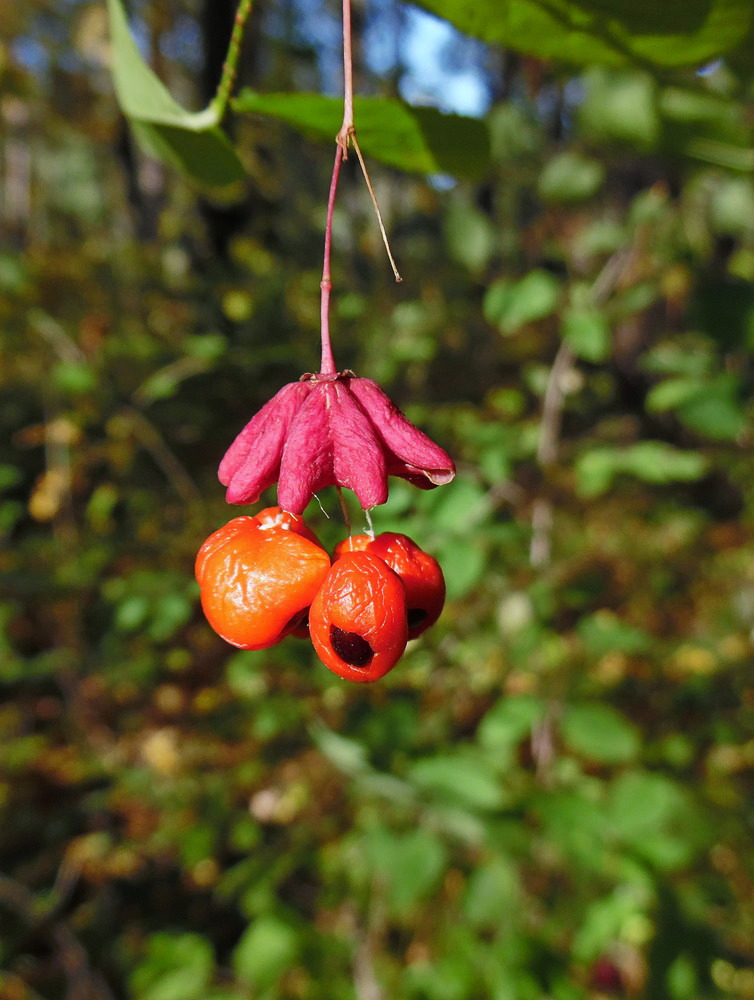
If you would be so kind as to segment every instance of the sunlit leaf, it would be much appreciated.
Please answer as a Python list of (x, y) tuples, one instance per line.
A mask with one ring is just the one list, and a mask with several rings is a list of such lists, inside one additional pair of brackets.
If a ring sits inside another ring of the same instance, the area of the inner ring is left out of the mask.
[(520, 695), (503, 697), (486, 713), (479, 726), (478, 739), (482, 745), (498, 754), (505, 755), (532, 732), (533, 727), (545, 713), (545, 706), (541, 699), (535, 696)]
[(600, 161), (571, 150), (558, 154), (546, 163), (538, 179), (538, 193), (543, 200), (558, 203), (569, 203), (583, 201), (595, 195), (605, 180), (605, 167)]
[(503, 856), (498, 855), (477, 866), (471, 874), (464, 898), (464, 915), (474, 925), (495, 928), (499, 926), (503, 914), (507, 913), (520, 902), (520, 889), (518, 875), (514, 864)]
[(592, 656), (600, 657), (612, 652), (621, 652), (629, 654), (639, 654), (647, 652), (651, 647), (651, 638), (645, 632), (623, 621), (613, 612), (603, 609), (582, 619), (578, 627), (578, 634)]
[[(404, 171), (427, 174), (448, 174), (461, 177), (479, 177), (484, 173), (489, 157), (489, 142), (485, 126), (480, 120), (444, 113), (427, 106), (413, 107), (393, 99), (357, 97), (354, 103), (354, 114), (359, 144), (365, 156)], [(262, 94), (244, 89), (233, 103), (237, 111), (259, 114), (280, 120), (332, 145), (342, 122), (343, 110), (342, 100), (314, 94)]]
[(642, 150), (651, 149), (656, 143), (660, 135), (659, 98), (657, 85), (648, 74), (633, 71), (596, 68), (585, 74), (585, 96), (578, 109), (578, 118), (581, 131), (592, 142), (638, 148)]
[(470, 515), (476, 518), (486, 510), (486, 493), (483, 487), (471, 477), (461, 475), (454, 481), (453, 489), (437, 493), (433, 504), (432, 517), (433, 526), (442, 534), (467, 535), (466, 521)]
[(588, 907), (583, 922), (577, 930), (573, 947), (575, 955), (582, 961), (594, 961), (607, 951), (611, 943), (619, 938), (623, 927), (632, 919), (642, 915), (648, 903), (648, 893), (643, 887), (624, 884), (606, 896), (593, 900)]
[(546, 271), (537, 269), (531, 271), (517, 282), (502, 279), (491, 285), (485, 297), (484, 306), (485, 317), (497, 326), (503, 334), (512, 334), (527, 324), (545, 318), (553, 313), (557, 305), (560, 293), (560, 283), (555, 276)]
[(748, 0), (671, 0), (660, 4), (645, 0), (628, 4), (620, 0), (555, 0), (545, 3), (540, 0), (485, 0), (472, 4), (459, 0), (421, 0), (421, 6), (449, 20), (462, 31), (482, 40), (543, 58), (584, 65), (599, 63), (616, 65), (632, 61), (664, 67), (686, 67), (700, 65), (736, 47), (744, 38), (752, 20), (752, 8)]
[(364, 770), (367, 764), (367, 757), (366, 748), (360, 743), (333, 731), (321, 724), (312, 727), (312, 736), (320, 750), (338, 769), (350, 774), (354, 774)]
[(504, 798), (503, 790), (495, 770), (482, 758), (470, 755), (439, 754), (418, 761), (410, 768), (409, 780), (422, 790), (440, 799), (484, 810), (493, 810), (502, 805)]
[(495, 247), (495, 232), (491, 219), (473, 206), (454, 198), (449, 204), (445, 222), (445, 236), (452, 257), (472, 272), (478, 272), (484, 269), (489, 261)]
[(635, 726), (610, 705), (584, 702), (569, 704), (564, 711), (561, 721), (561, 732), (566, 743), (571, 750), (591, 760), (612, 764), (628, 762), (637, 756), (641, 744), (639, 733)]
[(575, 859), (585, 871), (602, 868), (606, 849), (604, 812), (601, 803), (592, 800), (577, 791), (556, 790), (548, 794), (535, 797), (533, 807), (542, 824), (543, 833), (552, 849), (566, 857)]
[(376, 826), (364, 837), (364, 846), (377, 883), (385, 886), (392, 911), (403, 914), (435, 886), (446, 864), (446, 852), (438, 836), (430, 831), (420, 828), (403, 833), (392, 831), (382, 826)]
[(645, 405), (649, 412), (662, 413), (674, 410), (697, 397), (703, 392), (706, 380), (689, 377), (668, 378), (656, 385), (648, 392)]
[(701, 816), (693, 806), (685, 789), (675, 782), (663, 775), (639, 771), (628, 771), (617, 778), (612, 786), (607, 804), (606, 818), (618, 836), (633, 849), (659, 867), (673, 868), (687, 862), (700, 845), (714, 836), (714, 830), (704, 825)]
[(149, 154), (184, 172), (202, 184), (221, 187), (242, 180), (246, 174), (233, 147), (220, 129), (217, 113), (212, 105), (199, 112), (189, 112), (179, 105), (142, 58), (133, 38), (120, 0), (107, 0), (107, 5), (113, 54), (112, 71), (117, 98), (139, 142)]
[(448, 597), (454, 599), (462, 597), (470, 592), (482, 580), (487, 564), (487, 558), (483, 549), (478, 545), (472, 544), (461, 538), (449, 537), (437, 546), (436, 556), (440, 561), (445, 573)]
[(194, 933), (176, 934), (161, 932), (150, 935), (145, 956), (131, 977), (132, 995), (139, 1000), (204, 1000), (214, 965), (214, 955), (210, 944), (203, 936)]
[(290, 925), (271, 915), (259, 917), (248, 927), (233, 951), (232, 962), (235, 973), (243, 981), (260, 989), (268, 988), (295, 961), (298, 950), (298, 935)]
[(650, 412), (673, 412), (686, 427), (707, 438), (721, 440), (734, 440), (746, 427), (746, 414), (742, 404), (740, 380), (736, 376), (722, 375), (712, 379), (678, 378), (668, 379), (653, 387), (647, 397), (646, 406)]
[(575, 468), (579, 492), (586, 497), (594, 497), (608, 491), (617, 475), (626, 474), (649, 483), (664, 484), (676, 481), (686, 482), (700, 479), (707, 472), (708, 462), (704, 456), (695, 451), (684, 451), (666, 443), (657, 441), (642, 441), (624, 448), (610, 446), (600, 446), (592, 448), (579, 458)]
[(593, 363), (603, 362), (609, 357), (611, 346), (610, 327), (604, 314), (596, 308), (582, 307), (568, 307), (563, 312), (563, 326), (562, 331), (563, 339), (576, 356)]

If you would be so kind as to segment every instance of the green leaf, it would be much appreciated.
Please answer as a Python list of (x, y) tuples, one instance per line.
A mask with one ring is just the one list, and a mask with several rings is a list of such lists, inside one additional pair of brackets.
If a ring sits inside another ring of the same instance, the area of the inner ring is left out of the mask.
[(626, 720), (617, 710), (606, 704), (586, 703), (568, 705), (561, 720), (561, 731), (566, 745), (574, 752), (591, 760), (606, 764), (624, 763), (635, 758), (640, 748), (639, 732), (634, 725)]
[(540, 817), (545, 835), (556, 852), (570, 856), (586, 870), (603, 870), (606, 847), (604, 814), (600, 803), (574, 791), (563, 789), (541, 794), (534, 797), (533, 810)]
[(564, 309), (562, 321), (562, 337), (576, 356), (593, 363), (603, 362), (609, 357), (611, 349), (610, 327), (604, 314), (594, 307), (579, 307), (574, 306)]
[(469, 476), (461, 475), (454, 481), (452, 490), (438, 491), (432, 510), (432, 525), (439, 534), (462, 536), (468, 545), (468, 530), (466, 524), (471, 514), (475, 519), (488, 508), (487, 493), (481, 485)]
[(151, 601), (146, 595), (138, 594), (129, 594), (118, 604), (115, 616), (115, 627), (123, 631), (132, 631), (142, 626), (148, 618), (151, 606)]
[(487, 567), (487, 556), (482, 548), (466, 539), (449, 537), (437, 547), (436, 556), (443, 568), (446, 581), (448, 599), (455, 600), (464, 596), (481, 582)]
[(197, 934), (184, 934), (154, 933), (148, 940), (145, 957), (132, 974), (130, 984), (134, 1000), (202, 1000), (205, 996), (214, 970), (214, 955), (209, 941)]
[(97, 385), (97, 375), (91, 365), (76, 361), (61, 361), (52, 368), (51, 375), (52, 381), (61, 392), (74, 396), (92, 391)]
[(592, 901), (586, 910), (583, 921), (577, 929), (573, 944), (574, 955), (582, 962), (592, 962), (606, 951), (613, 942), (620, 939), (622, 930), (631, 918), (644, 912), (648, 904), (647, 891), (637, 886), (622, 885), (603, 898), (597, 898)]
[(195, 603), (193, 591), (186, 589), (182, 591), (171, 591), (161, 596), (155, 601), (151, 611), (152, 619), (148, 631), (149, 637), (158, 642), (164, 641), (169, 638), (183, 625), (188, 621), (193, 612)]
[[(743, 125), (744, 108), (741, 103), (723, 94), (718, 94), (711, 90), (705, 91), (684, 88), (680, 86), (668, 86), (663, 89), (660, 96), (660, 109), (663, 116), (673, 121), (694, 124), (716, 124), (723, 123), (738, 129)], [(732, 179), (731, 183), (738, 184), (737, 179)]]
[(543, 200), (558, 203), (572, 203), (585, 200), (593, 196), (603, 184), (605, 177), (605, 166), (598, 161), (572, 150), (559, 153), (545, 165), (538, 179), (538, 193)]
[(606, 818), (617, 836), (637, 853), (659, 867), (669, 869), (685, 864), (700, 846), (714, 836), (714, 831), (705, 826), (684, 789), (678, 784), (662, 775), (637, 771), (629, 771), (619, 776), (612, 785), (606, 805)]
[(678, 415), (682, 423), (700, 435), (715, 440), (735, 440), (745, 430), (746, 424), (745, 412), (739, 402), (727, 394), (716, 394), (712, 392), (708, 396), (695, 399), (680, 409)]
[(500, 781), (493, 767), (481, 755), (461, 754), (439, 754), (417, 761), (410, 769), (408, 779), (421, 790), (435, 798), (451, 804), (459, 804), (473, 809), (494, 810), (503, 805), (504, 797)]
[(23, 293), (29, 286), (28, 264), (23, 260), (9, 253), (0, 253), (0, 289), (6, 293), (15, 294)]
[(265, 694), (266, 688), (262, 668), (259, 658), (246, 651), (239, 651), (230, 657), (226, 664), (226, 681), (231, 691), (238, 697), (252, 700), (259, 698)]
[(216, 831), (213, 825), (208, 823), (194, 825), (182, 834), (180, 842), (180, 852), (183, 863), (186, 867), (191, 868), (203, 860), (212, 857), (216, 841)]
[(647, 482), (661, 485), (676, 481), (688, 482), (700, 479), (707, 471), (708, 463), (705, 457), (694, 451), (684, 451), (660, 441), (643, 441), (626, 447), (607, 446), (592, 448), (578, 459), (575, 466), (578, 491), (584, 497), (591, 498), (599, 496), (610, 488), (616, 475), (627, 474)]
[(520, 888), (518, 875), (515, 865), (504, 857), (496, 856), (476, 867), (472, 872), (469, 878), (463, 903), (464, 913), (467, 920), (475, 926), (495, 928), (499, 926), (504, 914), (508, 913), (520, 903)]
[(692, 451), (684, 451), (659, 441), (641, 441), (624, 450), (622, 461), (624, 471), (650, 483), (664, 484), (675, 481), (695, 481), (705, 474), (708, 464), (704, 456)]
[(451, 22), (463, 32), (484, 41), (543, 58), (580, 65), (638, 63), (660, 67), (692, 67), (701, 65), (733, 49), (743, 41), (752, 22), (752, 7), (749, 0), (664, 0), (663, 4), (648, 0), (549, 0), (478, 0), (473, 4), (463, 0), (420, 0), (420, 5)]
[(243, 180), (245, 176), (244, 168), (233, 147), (218, 127), (199, 131), (171, 125), (160, 125), (134, 119), (128, 119), (138, 143), (146, 153), (177, 170), (186, 174), (200, 184), (210, 187), (224, 187)]
[(488, 289), (484, 302), (484, 314), (486, 319), (497, 326), (503, 334), (512, 334), (527, 324), (547, 317), (555, 311), (560, 293), (560, 283), (554, 275), (542, 270), (532, 270), (516, 283), (503, 279), (496, 282)]
[(698, 972), (697, 957), (687, 952), (678, 956), (667, 971), (668, 994), (675, 1000), (689, 1000), (700, 995), (701, 991)]
[[(413, 107), (393, 99), (357, 97), (354, 103), (354, 113), (359, 144), (365, 156), (404, 171), (423, 174), (447, 173), (459, 177), (478, 178), (484, 174), (489, 158), (489, 139), (485, 125), (479, 120), (456, 115), (444, 114), (431, 107)], [(341, 100), (314, 94), (261, 94), (244, 89), (234, 101), (234, 110), (264, 115), (284, 122), (313, 137), (323, 139), (332, 145), (341, 125), (343, 112)]]
[(234, 949), (232, 957), (233, 968), (238, 978), (247, 983), (262, 989), (270, 987), (296, 960), (298, 952), (298, 935), (290, 926), (274, 916), (262, 916), (249, 926)]
[(647, 351), (641, 361), (641, 365), (644, 370), (657, 374), (684, 376), (691, 378), (705, 375), (709, 373), (714, 364), (710, 341), (698, 337), (689, 342), (664, 341)]
[(19, 484), (23, 479), (22, 472), (15, 466), (3, 463), (0, 467), (0, 492), (10, 489)]
[(684, 404), (697, 397), (703, 391), (705, 380), (692, 377), (680, 377), (676, 378), (669, 378), (652, 387), (646, 396), (645, 405), (649, 413), (663, 413), (677, 409)]
[(459, 198), (451, 198), (444, 219), (444, 232), (449, 251), (454, 259), (473, 273), (481, 272), (488, 263), (495, 247), (495, 230), (489, 218), (467, 201)]
[[(481, 966), (484, 966), (485, 981), (489, 975), (487, 965), (493, 963), (485, 961), (480, 962), (480, 956), (474, 953), (472, 944), (467, 943), (469, 931), (455, 923), (443, 943), (448, 951), (407, 963), (401, 982), (406, 984), (405, 989), (395, 996), (418, 998), (422, 1000), (465, 1000), (476, 995), (475, 988), (480, 980)], [(535, 994), (531, 992), (524, 993), (519, 989), (520, 979), (516, 979), (516, 1000), (533, 1000)], [(496, 989), (493, 993), (485, 994), (497, 1000), (512, 1000), (512, 994), (504, 994)], [(485, 960), (490, 952), (484, 952)]]
[(421, 827), (404, 833), (396, 833), (381, 825), (370, 830), (365, 838), (364, 845), (376, 881), (385, 885), (391, 910), (402, 915), (434, 889), (446, 866), (446, 850), (437, 835)]
[(314, 741), (321, 752), (333, 765), (346, 774), (355, 775), (363, 772), (368, 769), (367, 751), (365, 746), (355, 740), (335, 732), (320, 722), (311, 726), (311, 734)]
[(754, 216), (754, 193), (750, 178), (735, 177), (722, 180), (717, 184), (714, 190), (711, 205), (712, 222), (717, 232), (741, 237), (745, 237), (750, 230)]
[(645, 632), (620, 620), (612, 611), (602, 609), (582, 619), (578, 626), (578, 633), (589, 654), (594, 657), (601, 657), (611, 652), (621, 652), (629, 654), (640, 654), (646, 652), (651, 645), (651, 639)]
[(511, 167), (540, 156), (545, 143), (542, 125), (531, 113), (522, 107), (514, 100), (498, 102), (489, 112), (487, 120), (490, 136), (491, 155), (494, 162)]
[(578, 111), (578, 119), (581, 131), (592, 142), (623, 145), (645, 150), (651, 149), (659, 139), (660, 127), (657, 84), (647, 74), (634, 71), (597, 68), (586, 74), (585, 81), (586, 93)]
[(646, 407), (651, 412), (661, 412), (675, 411), (676, 416), (686, 427), (703, 436), (715, 440), (734, 440), (746, 427), (746, 415), (740, 400), (740, 382), (736, 376), (722, 375), (712, 379), (682, 377), (668, 379), (653, 387), (646, 398)]
[(622, 838), (633, 840), (637, 840), (665, 824), (679, 806), (679, 792), (675, 783), (665, 777), (646, 772), (632, 771), (618, 777), (611, 787), (608, 805), (608, 817)]
[(111, 42), (113, 46), (113, 64), (112, 69), (115, 88), (120, 105), (125, 114), (134, 119), (172, 125), (184, 128), (202, 129), (217, 124), (216, 117), (210, 109), (197, 113), (188, 112), (177, 103), (162, 83), (143, 60), (130, 31), (121, 0), (107, 0)]
[(702, 436), (716, 440), (735, 440), (746, 428), (746, 414), (740, 400), (741, 388), (739, 378), (734, 375), (721, 375), (705, 384), (700, 394), (690, 397), (678, 410), (678, 417), (685, 426)]
[(534, 726), (544, 714), (545, 707), (541, 699), (533, 695), (501, 697), (484, 716), (478, 727), (477, 737), (481, 745), (499, 755), (506, 757), (522, 740), (530, 735)]
[(117, 99), (133, 130), (137, 141), (148, 154), (171, 166), (184, 172), (203, 185), (221, 187), (240, 181), (245, 177), (245, 171), (233, 147), (220, 128), (217, 114), (212, 104), (201, 112), (188, 112), (176, 102), (162, 83), (143, 60), (134, 41), (120, 0), (107, 0), (107, 5), (113, 56), (112, 72)]

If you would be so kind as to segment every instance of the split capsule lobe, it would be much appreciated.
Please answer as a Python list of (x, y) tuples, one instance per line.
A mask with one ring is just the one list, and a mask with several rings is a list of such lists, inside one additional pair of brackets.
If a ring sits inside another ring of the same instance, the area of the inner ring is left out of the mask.
[(373, 681), (384, 675), (397, 663), (405, 648), (408, 636), (405, 589), (399, 577), (381, 559), (366, 552), (349, 552), (337, 559), (311, 606), (309, 620), (311, 638), (318, 656), (326, 666), (343, 678), (358, 682)]

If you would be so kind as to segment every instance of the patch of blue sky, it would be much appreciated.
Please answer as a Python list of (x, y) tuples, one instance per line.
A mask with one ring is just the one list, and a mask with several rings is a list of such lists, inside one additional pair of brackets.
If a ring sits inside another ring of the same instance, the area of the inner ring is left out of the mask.
[(160, 42), (161, 51), (168, 58), (181, 63), (194, 72), (199, 72), (201, 68), (204, 54), (201, 34), (198, 22), (194, 18), (184, 15), (176, 18), (174, 25), (166, 32), (162, 34)]
[[(485, 65), (488, 51), (483, 44), (467, 38), (446, 22), (416, 7), (383, 0), (371, 0), (367, 5), (362, 43), (365, 62), (373, 73), (382, 76), (400, 70), (400, 94), (408, 103), (433, 105), (443, 111), (473, 116), (484, 116), (492, 100)], [(316, 53), (322, 92), (337, 96), (342, 93), (342, 28), (340, 18), (324, 0), (297, 0), (292, 28), (294, 39), (313, 48)], [(274, 30), (277, 35), (284, 35), (284, 25), (281, 17)]]
[(724, 61), (721, 59), (716, 59), (711, 62), (699, 68), (696, 72), (696, 76), (705, 77), (712, 76), (724, 67)]
[(323, 93), (335, 96), (342, 92), (342, 30), (340, 17), (334, 16), (332, 10), (324, 0), (296, 0), (292, 9), (271, 7), (265, 11), (265, 29), (275, 37), (313, 51), (320, 79), (320, 88)]
[(376, 13), (370, 17), (364, 41), (365, 58), (375, 73), (384, 74), (395, 70), (397, 63), (401, 65), (400, 93), (408, 103), (433, 105), (443, 111), (477, 117), (485, 115), (492, 101), (485, 64), (487, 51), (482, 44), (466, 38), (448, 23), (418, 8), (406, 6), (400, 13), (393, 4), (393, 23), (385, 24), (384, 14)]
[[(484, 45), (464, 37), (448, 23), (418, 8), (391, 0), (372, 0), (367, 4), (363, 44), (363, 57), (373, 73), (384, 76), (398, 70), (400, 95), (409, 103), (431, 105), (443, 111), (473, 116), (484, 116), (491, 102)], [(271, 7), (267, 15), (267, 27), (276, 36), (311, 48), (316, 57), (322, 91), (337, 96), (342, 93), (342, 31), (340, 18), (325, 0), (298, 0), (287, 17), (284, 8)], [(161, 38), (162, 51), (169, 58), (181, 62), (194, 72), (199, 72), (202, 57), (199, 27), (195, 19), (183, 14)], [(41, 76), (50, 70), (48, 47), (28, 34), (12, 41), (12, 56), (19, 64)], [(148, 32), (139, 5), (128, 20), (139, 50), (146, 56)], [(66, 7), (78, 7), (82, 0), (61, 0)]]
[(13, 59), (20, 65), (34, 73), (39, 74), (46, 72), (49, 67), (49, 53), (46, 47), (34, 38), (29, 36), (22, 36), (12, 41), (10, 48)]

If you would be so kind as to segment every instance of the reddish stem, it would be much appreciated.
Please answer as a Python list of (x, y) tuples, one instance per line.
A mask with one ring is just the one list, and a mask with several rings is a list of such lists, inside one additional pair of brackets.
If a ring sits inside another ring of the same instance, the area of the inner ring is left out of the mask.
[(331, 345), (329, 325), (329, 313), (330, 297), (332, 286), (330, 265), (333, 215), (341, 163), (343, 159), (347, 159), (349, 141), (354, 131), (353, 114), (353, 79), (351, 33), (351, 0), (343, 0), (343, 46), (344, 68), (344, 109), (343, 122), (336, 138), (336, 151), (328, 201), (325, 234), (323, 271), (321, 285), (321, 351), (320, 374), (332, 375), (337, 372)]
[(344, 76), (344, 113), (342, 126), (337, 139), (342, 146), (345, 158), (347, 157), (349, 135), (354, 131), (352, 38), (351, 23), (351, 0), (343, 0), (342, 13)]
[(329, 325), (329, 315), (330, 295), (332, 287), (330, 259), (331, 260), (332, 229), (334, 208), (341, 163), (344, 156), (344, 150), (338, 142), (336, 150), (328, 201), (325, 233), (323, 270), (321, 284), (321, 351), (320, 374), (331, 375), (337, 372), (331, 345)]

